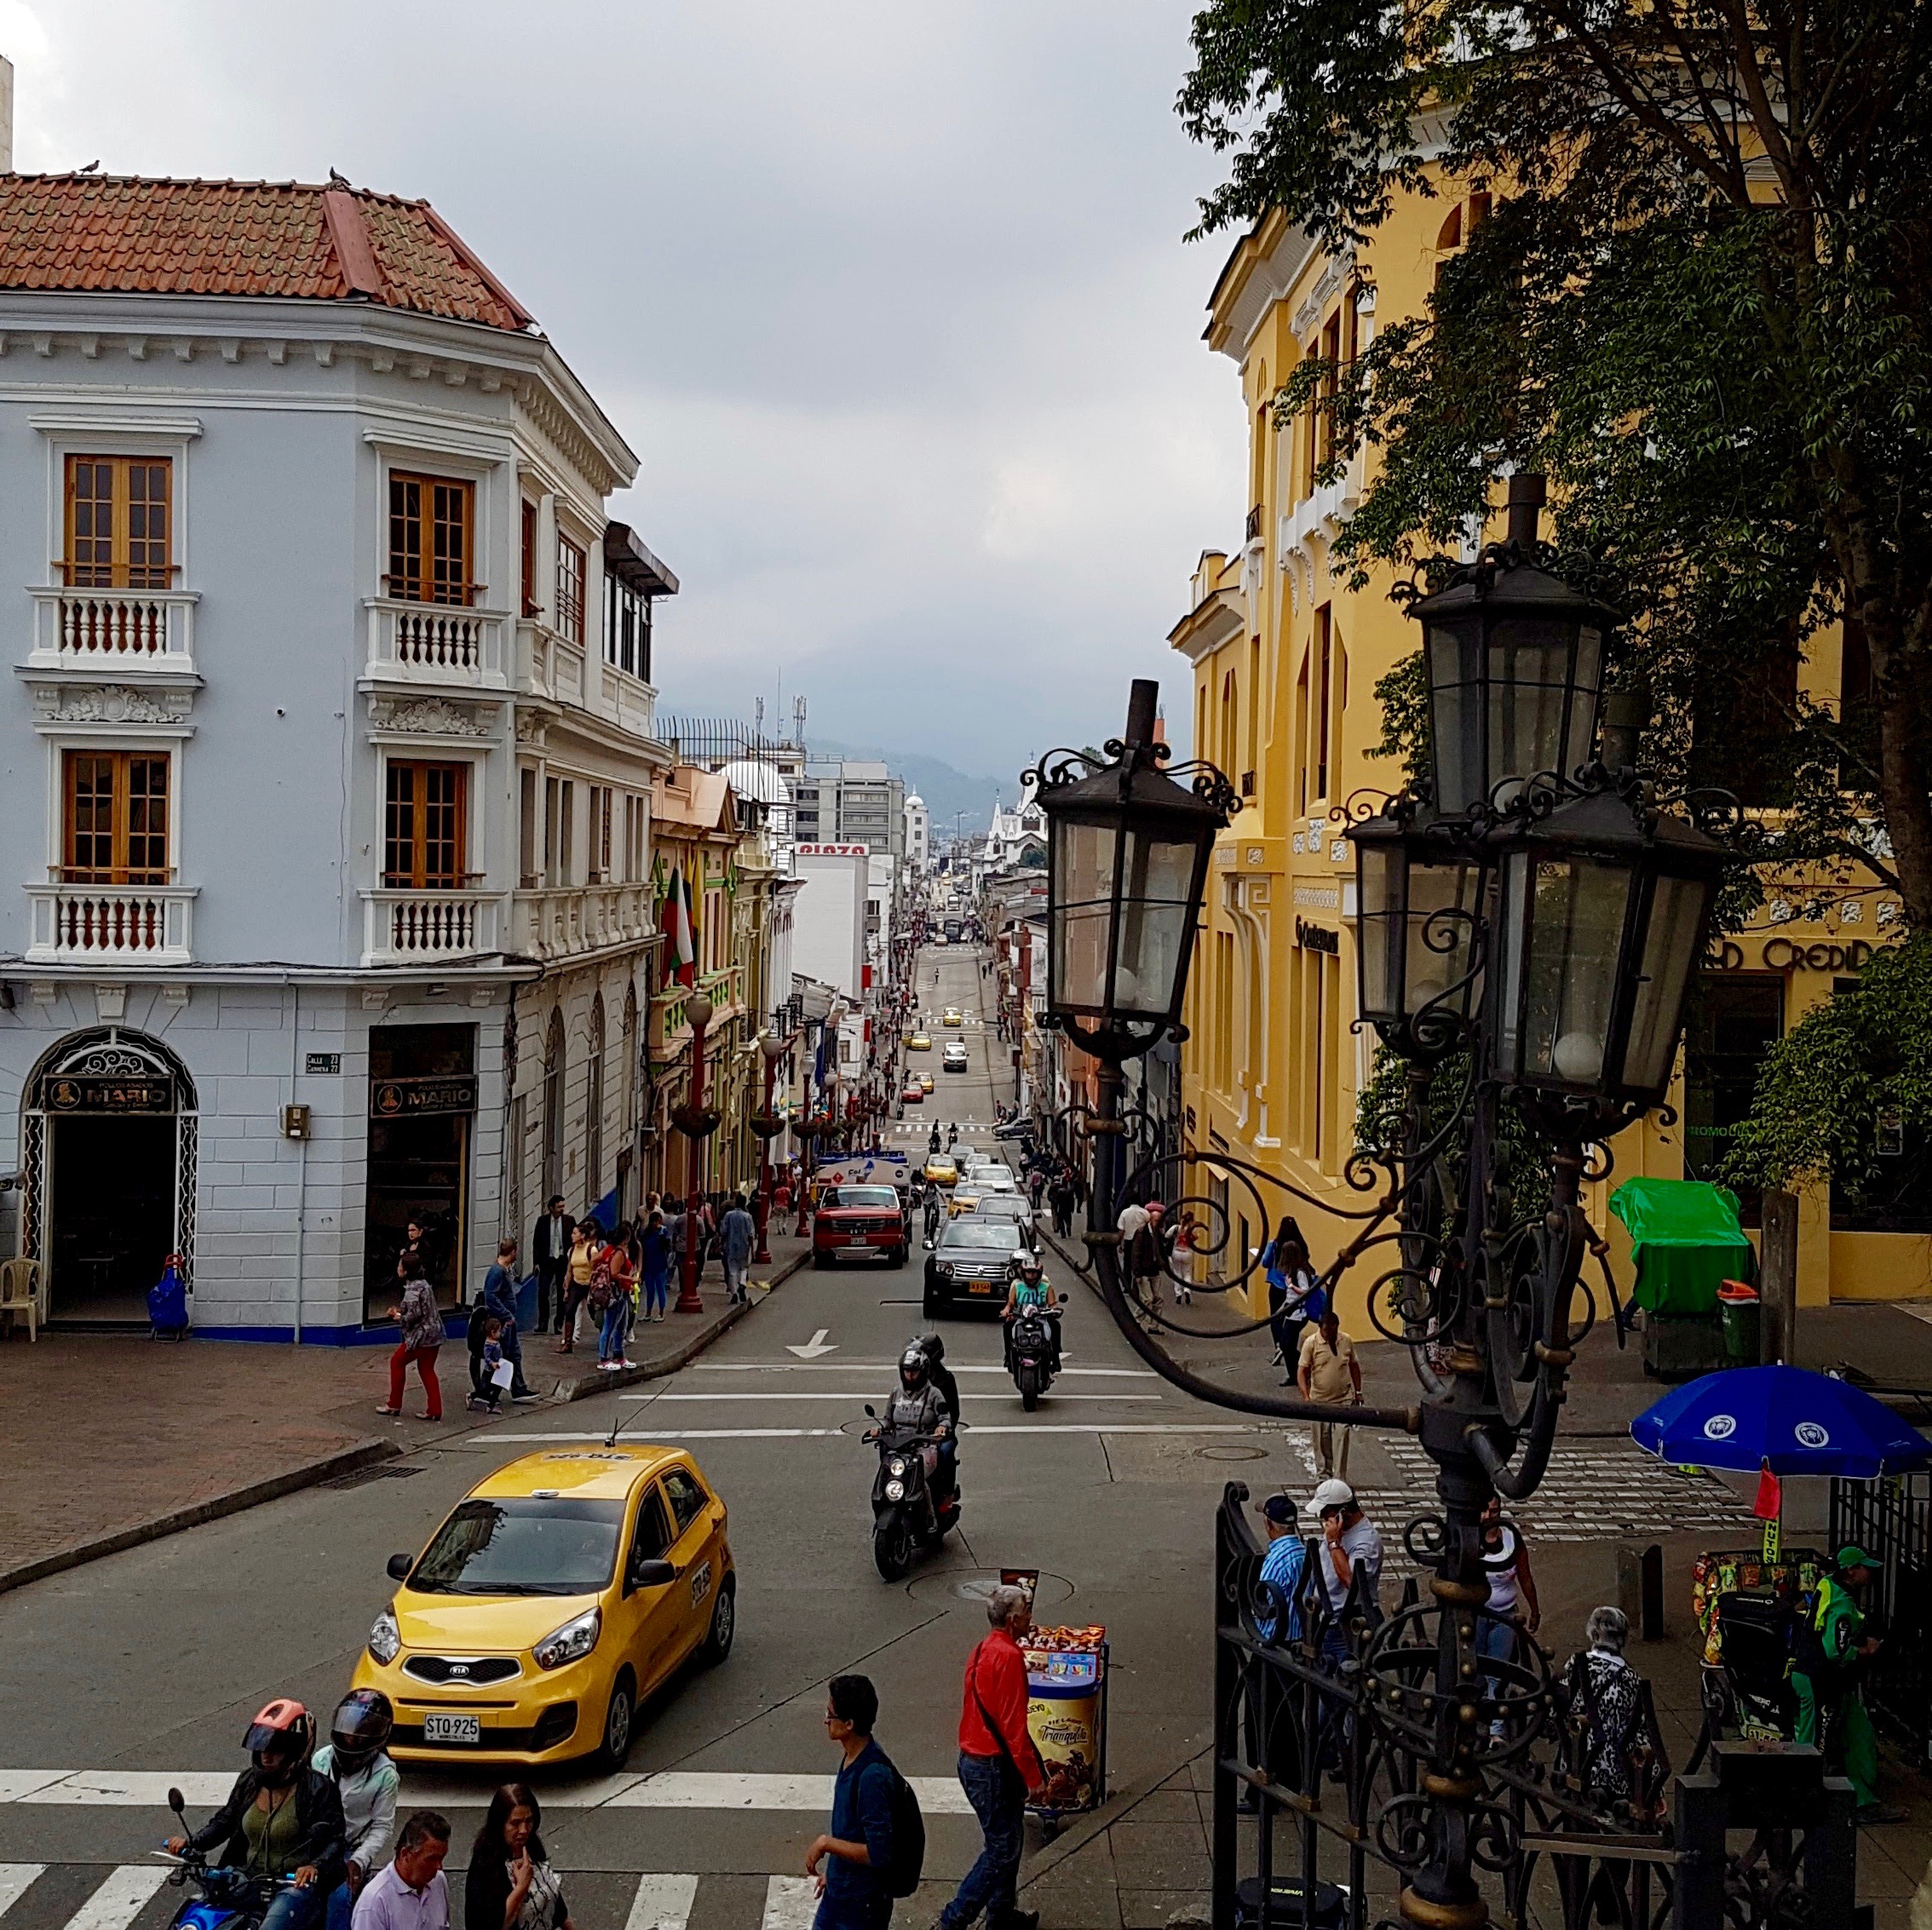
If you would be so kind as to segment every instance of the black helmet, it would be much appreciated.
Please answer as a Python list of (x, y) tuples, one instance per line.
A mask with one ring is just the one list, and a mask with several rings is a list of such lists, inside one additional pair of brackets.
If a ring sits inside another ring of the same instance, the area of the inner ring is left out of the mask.
[(388, 1697), (380, 1690), (364, 1688), (351, 1691), (339, 1704), (332, 1719), (331, 1738), (335, 1768), (352, 1772), (361, 1770), (388, 1745), (393, 1726), (393, 1708)]
[(936, 1332), (928, 1332), (919, 1336), (917, 1343), (931, 1364), (942, 1364), (945, 1358), (945, 1347), (942, 1336)]
[(917, 1393), (927, 1385), (929, 1371), (929, 1359), (922, 1347), (915, 1344), (907, 1347), (899, 1362), (899, 1373), (902, 1387), (907, 1393)]

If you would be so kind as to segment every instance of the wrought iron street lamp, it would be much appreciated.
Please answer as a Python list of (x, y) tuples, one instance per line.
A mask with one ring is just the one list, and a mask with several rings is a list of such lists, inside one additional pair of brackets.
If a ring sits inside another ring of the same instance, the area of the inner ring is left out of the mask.
[(1615, 612), (1541, 567), (1535, 540), (1544, 486), (1541, 475), (1523, 474), (1510, 479), (1509, 540), (1453, 572), (1441, 589), (1411, 605), (1410, 614), (1423, 624), (1434, 802), (1439, 814), (1453, 816), (1509, 804), (1526, 782), (1540, 773), (1567, 778), (1591, 758), (1606, 656)]
[(1465, 1043), (1480, 991), (1482, 962), (1480, 937), (1485, 870), (1480, 860), (1405, 800), (1394, 800), (1380, 812), (1350, 825), (1347, 835), (1355, 846), (1357, 873), (1357, 945), (1360, 1016), (1406, 1058), (1420, 1064), (1441, 1058)]
[(700, 1261), (698, 1239), (705, 1142), (716, 1129), (720, 1116), (704, 1104), (707, 1050), (705, 1034), (714, 1012), (711, 1000), (701, 991), (693, 991), (684, 1001), (684, 1014), (691, 1032), (691, 1066), (687, 1102), (672, 1111), (672, 1122), (687, 1139), (689, 1181), (685, 1205), (685, 1249), (680, 1272), (680, 1292), (673, 1311), (701, 1313), (704, 1309), (698, 1286)]

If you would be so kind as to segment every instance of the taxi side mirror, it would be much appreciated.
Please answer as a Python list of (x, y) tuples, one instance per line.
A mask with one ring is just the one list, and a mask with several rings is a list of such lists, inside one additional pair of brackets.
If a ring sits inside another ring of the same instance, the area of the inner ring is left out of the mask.
[(392, 1554), (386, 1565), (386, 1572), (390, 1579), (399, 1582), (406, 1581), (413, 1565), (413, 1557), (405, 1552)]
[(634, 1562), (627, 1578), (627, 1592), (664, 1586), (676, 1579), (677, 1571), (675, 1564), (663, 1558)]

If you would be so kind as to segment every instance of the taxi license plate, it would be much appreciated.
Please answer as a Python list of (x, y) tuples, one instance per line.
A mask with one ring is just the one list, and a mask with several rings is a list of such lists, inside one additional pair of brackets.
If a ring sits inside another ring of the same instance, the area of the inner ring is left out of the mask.
[(478, 1744), (481, 1738), (480, 1719), (476, 1715), (426, 1713), (424, 1718), (424, 1740), (426, 1743), (451, 1743)]
[(992, 1282), (973, 1282), (969, 1284), (969, 1290), (971, 1295), (991, 1295), (993, 1290)]

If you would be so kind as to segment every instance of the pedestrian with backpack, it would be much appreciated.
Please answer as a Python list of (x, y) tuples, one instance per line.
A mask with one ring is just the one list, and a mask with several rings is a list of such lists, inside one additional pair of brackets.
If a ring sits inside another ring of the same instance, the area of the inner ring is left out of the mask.
[(1025, 1657), (1019, 1645), (1031, 1625), (1030, 1599), (1023, 1588), (1003, 1585), (988, 1594), (986, 1611), (992, 1630), (974, 1650), (967, 1661), (959, 1736), (958, 1778), (981, 1827), (984, 1848), (940, 1917), (941, 1930), (965, 1930), (985, 1910), (989, 1930), (1038, 1930), (1038, 1912), (1021, 1912), (1016, 1906), (1017, 1880), (1024, 1844), (1024, 1818), (1027, 1796), (1044, 1793), (1046, 1774), (1027, 1727), (1028, 1680)]
[(868, 1677), (852, 1674), (831, 1679), (824, 1720), (829, 1737), (842, 1750), (843, 1761), (835, 1784), (830, 1830), (814, 1838), (805, 1859), (805, 1873), (816, 1880), (819, 1902), (813, 1930), (886, 1930), (895, 1898), (911, 1895), (917, 1887), (924, 1849), (923, 1827), (914, 1794), (872, 1736), (877, 1709), (877, 1692)]

